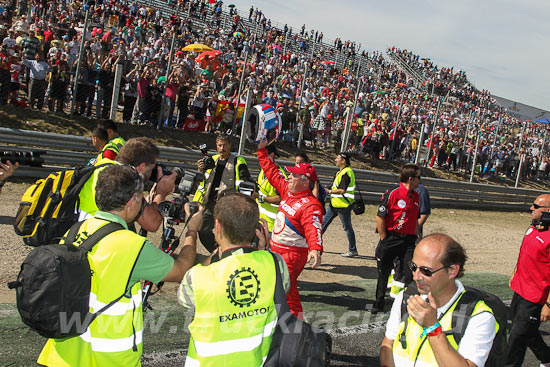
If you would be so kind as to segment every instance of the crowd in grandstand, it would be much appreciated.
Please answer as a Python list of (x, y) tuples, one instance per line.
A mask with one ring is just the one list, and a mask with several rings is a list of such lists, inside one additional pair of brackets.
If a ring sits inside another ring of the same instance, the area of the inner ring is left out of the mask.
[[(521, 121), (510, 116), (497, 104), (488, 91), (479, 91), (468, 80), (464, 72), (436, 66), (430, 60), (394, 47), (388, 50), (389, 60), (379, 52), (369, 53), (354, 41), (324, 40), (322, 31), (282, 27), (277, 29), (260, 9), (252, 7), (244, 17), (232, 6), (225, 8), (221, 1), (213, 4), (205, 0), (175, 2), (170, 0), (161, 8), (157, 2), (117, 1), (90, 3), (89, 22), (78, 74), (77, 67), (86, 11), (82, 2), (10, 0), (0, 7), (0, 105), (9, 104), (67, 114), (73, 106), (74, 114), (97, 118), (109, 118), (113, 92), (118, 86), (116, 75), (118, 65), (122, 75), (118, 103), (123, 106), (121, 115), (115, 118), (122, 122), (172, 128), (189, 128), (189, 121), (199, 122), (198, 127), (209, 132), (233, 130), (245, 108), (261, 103), (273, 105), (281, 114), (283, 129), (282, 139), (296, 143), (302, 126), (305, 144), (317, 147), (339, 146), (348, 118), (351, 126), (348, 149), (357, 154), (369, 154), (375, 159), (403, 159), (415, 162), (419, 143), (425, 145), (429, 153), (420, 157), (429, 166), (514, 177), (522, 161), (522, 176), (547, 180), (550, 169), (547, 155), (543, 154), (546, 133), (539, 123)], [(394, 62), (397, 57), (424, 79), (418, 84)], [(189, 44), (201, 44), (214, 50), (206, 53), (181, 50)], [(171, 56), (171, 45), (175, 33), (175, 46)], [(241, 76), (244, 68), (245, 76), (241, 87)]]

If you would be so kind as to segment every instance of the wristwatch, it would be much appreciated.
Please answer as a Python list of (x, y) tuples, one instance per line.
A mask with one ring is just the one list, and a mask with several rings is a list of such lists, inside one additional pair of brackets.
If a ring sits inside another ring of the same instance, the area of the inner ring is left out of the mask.
[(263, 203), (264, 201), (264, 197), (263, 195), (259, 195), (258, 200), (259, 203)]
[(5, 185), (6, 181), (5, 180), (1, 180), (3, 181), (0, 181), (0, 188), (1, 188)]
[(546, 305), (549, 309), (550, 307), (550, 302), (545, 302)]

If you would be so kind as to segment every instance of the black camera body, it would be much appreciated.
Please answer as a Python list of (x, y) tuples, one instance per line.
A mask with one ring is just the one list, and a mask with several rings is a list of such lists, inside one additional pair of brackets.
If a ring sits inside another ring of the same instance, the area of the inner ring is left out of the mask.
[(0, 161), (3, 163), (10, 161), (12, 164), (19, 163), (19, 165), (25, 165), (33, 167), (41, 167), (45, 160), (39, 155), (46, 154), (46, 151), (17, 151), (0, 151)]
[[(173, 199), (162, 202), (158, 207), (161, 216), (168, 219), (177, 224), (187, 220), (184, 208), (185, 204), (190, 202), (187, 196), (196, 190), (200, 182), (204, 180), (204, 176), (202, 173), (190, 171), (182, 171), (179, 168), (178, 177), (179, 181), (176, 186)], [(198, 211), (199, 205), (195, 202), (191, 202), (190, 207), (191, 215)]]
[(536, 225), (536, 228), (540, 231), (545, 231), (549, 229), (550, 227), (550, 212), (542, 212), (541, 218), (540, 219)]
[(209, 170), (214, 169), (216, 164), (215, 165), (214, 159), (210, 156), (208, 155), (207, 146), (206, 144), (203, 144), (198, 147), (203, 155), (203, 159), (202, 157), (201, 160), (204, 165), (204, 170)]

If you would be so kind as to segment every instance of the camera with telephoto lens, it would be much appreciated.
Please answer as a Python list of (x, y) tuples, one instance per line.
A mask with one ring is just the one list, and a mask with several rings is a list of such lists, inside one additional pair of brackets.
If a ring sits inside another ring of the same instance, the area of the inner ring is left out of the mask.
[[(165, 165), (160, 163), (156, 163), (151, 172), (150, 179), (149, 177), (149, 182), (152, 184), (156, 183), (163, 176), (166, 176), (172, 174), (172, 170), (168, 169)], [(177, 173), (177, 177), (174, 185), (178, 186), (183, 175), (183, 171), (181, 168), (177, 167), (173, 169)], [(159, 177), (158, 170), (159, 166), (163, 175)]]
[(215, 163), (212, 157), (208, 155), (207, 146), (206, 144), (203, 144), (198, 147), (203, 155), (203, 157), (201, 160), (204, 166), (204, 170), (208, 170), (216, 168), (215, 167)]
[(184, 222), (187, 220), (184, 208), (185, 204), (190, 202), (190, 211), (191, 216), (199, 210), (199, 203), (195, 202), (191, 202), (189, 200), (187, 196), (196, 190), (200, 182), (204, 180), (205, 176), (201, 173), (190, 171), (185, 171), (181, 172), (181, 169), (178, 170), (182, 173), (178, 183), (175, 189), (173, 199), (165, 201), (159, 204), (158, 209), (161, 215), (162, 216), (176, 223)]
[(33, 167), (41, 167), (45, 160), (39, 155), (47, 153), (44, 151), (0, 151), (0, 160), (3, 164), (9, 161), (13, 164), (18, 163), (21, 165), (25, 165)]

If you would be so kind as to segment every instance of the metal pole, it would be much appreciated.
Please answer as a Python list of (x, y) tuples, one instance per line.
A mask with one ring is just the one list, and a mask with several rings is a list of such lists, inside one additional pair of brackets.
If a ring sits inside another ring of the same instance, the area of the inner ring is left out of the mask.
[(117, 110), (120, 91), (122, 72), (123, 74), (123, 64), (120, 62), (116, 64), (114, 83), (112, 97), (111, 101), (110, 118), (110, 119), (114, 121), (116, 117), (116, 114)]
[[(245, 53), (245, 58), (243, 64), (243, 69), (241, 75), (238, 91), (237, 97), (237, 101), (233, 122), (233, 130), (236, 128), (237, 114), (242, 88), (244, 81), (244, 76), (245, 76), (248, 57), (249, 51), (252, 46), (251, 42), (249, 45), (248, 43)], [(258, 23), (255, 23), (255, 28), (254, 37), (252, 43), (255, 43), (257, 34)]]
[(521, 174), (523, 162), (525, 154), (521, 154), (520, 159), (517, 175), (515, 183), (515, 188), (517, 188), (519, 183), (519, 181)]
[(437, 127), (438, 117), (441, 100), (442, 99), (438, 98), (438, 102), (436, 112), (433, 128), (430, 139), (430, 145), (428, 148), (427, 156), (425, 161), (424, 163), (424, 167), (426, 167), (430, 158), (431, 152), (434, 146), (433, 141), (434, 135)]
[(473, 111), (470, 111), (470, 114), (468, 122), (467, 128), (464, 135), (462, 148), (461, 150), (461, 154), (458, 167), (460, 168), (463, 162), (463, 157), (465, 157), (464, 153), (465, 151), (466, 142), (468, 134), (472, 120), (473, 115)]
[(470, 111), (470, 114), (468, 123), (467, 128), (465, 133), (464, 138), (462, 149), (464, 151), (466, 143), (466, 141), (468, 134), (471, 122), (472, 122), (473, 115), (473, 111)]
[(304, 124), (302, 124), (298, 125), (298, 119), (300, 110), (302, 106), (302, 102), (303, 94), (305, 86), (305, 82), (307, 77), (308, 69), (308, 63), (306, 60), (305, 65), (305, 69), (301, 87), (300, 91), (299, 102), (298, 112), (296, 116), (296, 125), (298, 126), (299, 130), (299, 134), (298, 139), (297, 146), (300, 150), (303, 138), (303, 132), (305, 127)]
[[(249, 89), (247, 93), (245, 108), (244, 112), (243, 110), (241, 131), (241, 132), (239, 144), (238, 155), (240, 156), (244, 154), (245, 142), (246, 129), (248, 109), (249, 102), (250, 98), (251, 90)], [(237, 114), (238, 108), (236, 109), (235, 115)]]
[(84, 28), (83, 28), (79, 53), (78, 59), (77, 66), (74, 79), (73, 90), (72, 100), (70, 114), (70, 118), (73, 118), (75, 107), (79, 76), (80, 74), (82, 55), (83, 55), (89, 18), (90, 6), (91, 5), (85, 4), (84, 7), (86, 11), (85, 14)]
[(406, 91), (407, 90), (403, 91), (403, 92), (401, 96), (400, 102), (397, 119), (392, 141), (390, 153), (388, 156), (390, 161), (394, 152), (395, 144), (395, 142), (400, 123), (400, 115), (402, 107), (403, 101)]
[(477, 158), (479, 143), (482, 132), (480, 126), (480, 130), (478, 135), (474, 152), (473, 164), (472, 165), (470, 178), (470, 182), (473, 182), (473, 177), (474, 175)]
[(283, 49), (283, 56), (285, 55), (287, 42), (288, 36), (287, 37), (288, 29), (286, 33), (285, 31), (285, 37)]
[(415, 160), (415, 164), (418, 164), (420, 154), (421, 150), (421, 147), (423, 143), (424, 133), (426, 123), (421, 123), (421, 130), (419, 139), (417, 145), (417, 150)]
[[(162, 97), (162, 103), (161, 108), (159, 114), (157, 125), (157, 129), (161, 127), (162, 123), (162, 119), (168, 103), (168, 97), (166, 96), (166, 92), (168, 88), (169, 77), (172, 71), (172, 64), (175, 44), (177, 36), (177, 26), (173, 26), (173, 35), (170, 50), (168, 63), (166, 71), (165, 80), (165, 84), (164, 93)], [(178, 7), (176, 11), (176, 17), (179, 10), (179, 2)], [(170, 121), (167, 122), (170, 124)]]
[(351, 128), (352, 123), (355, 111), (357, 104), (359, 92), (362, 84), (362, 81), (358, 79), (358, 84), (355, 96), (354, 103), (350, 112), (344, 129), (344, 133), (342, 137), (341, 147), (341, 151), (345, 151), (346, 150), (349, 143), (349, 139)]

